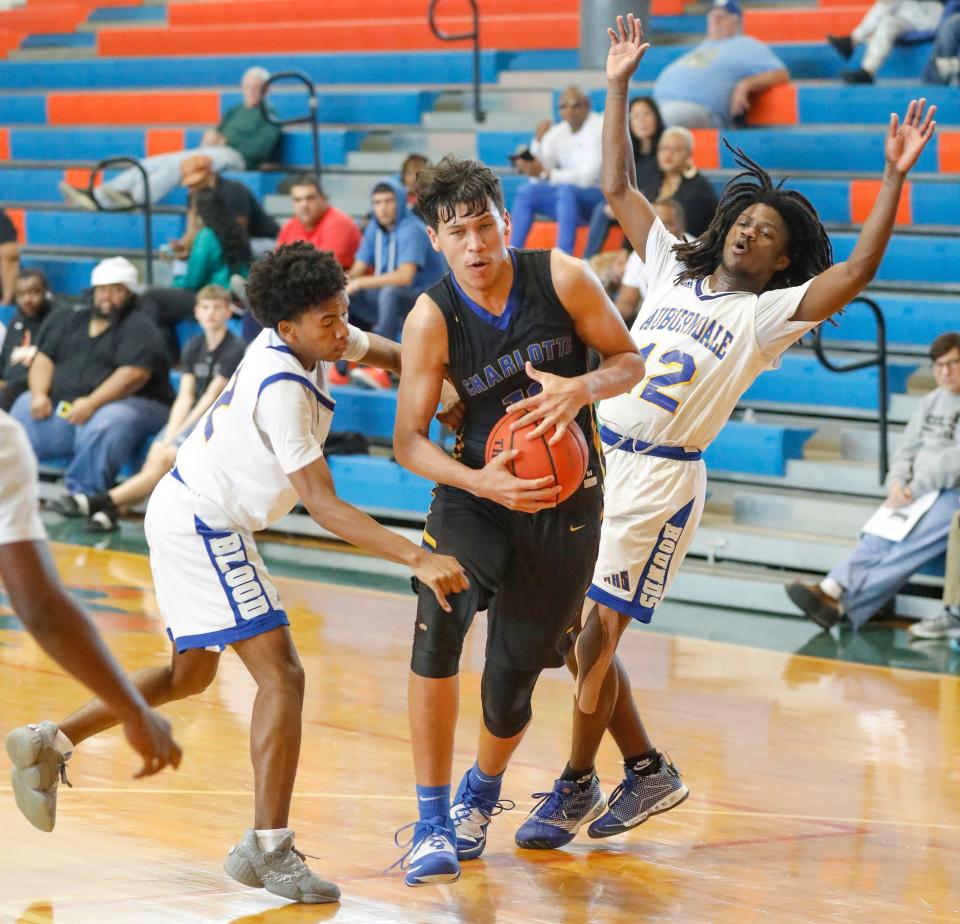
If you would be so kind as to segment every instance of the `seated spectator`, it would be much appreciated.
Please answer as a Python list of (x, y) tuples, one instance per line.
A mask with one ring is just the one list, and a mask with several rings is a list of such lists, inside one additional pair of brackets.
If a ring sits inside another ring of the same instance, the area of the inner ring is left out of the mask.
[(754, 96), (770, 87), (789, 81), (789, 74), (783, 62), (761, 41), (741, 34), (742, 14), (738, 0), (715, 0), (707, 13), (707, 38), (689, 52), (666, 67), (656, 79), (653, 94), (667, 126), (679, 125), (691, 128), (728, 126), (745, 117)]
[[(658, 108), (653, 99), (647, 96), (634, 98), (630, 103), (628, 128), (634, 157), (638, 188), (651, 203), (656, 200), (662, 178), (657, 159), (657, 147), (664, 128), (664, 124)], [(589, 235), (583, 256), (586, 260), (599, 253), (611, 227), (618, 226), (609, 204), (603, 201), (595, 207), (589, 223)], [(629, 242), (625, 241), (625, 247), (629, 247)]]
[(876, 0), (849, 36), (828, 35), (827, 40), (845, 60), (850, 60), (857, 45), (866, 44), (864, 55), (860, 68), (842, 70), (840, 77), (846, 84), (873, 84), (877, 72), (890, 53), (897, 38), (902, 34), (913, 30), (932, 31), (936, 29), (944, 9), (943, 0)]
[(184, 272), (174, 277), (172, 288), (150, 288), (141, 298), (142, 310), (160, 329), (165, 339), (171, 361), (175, 361), (180, 352), (175, 332), (177, 323), (193, 318), (196, 292), (204, 286), (212, 284), (228, 289), (234, 273), (246, 278), (251, 262), (251, 253), (247, 234), (213, 188), (205, 188), (198, 191), (195, 199), (202, 226), (194, 238)]
[(19, 268), (19, 255), (20, 251), (17, 233), (12, 221), (4, 210), (0, 208), (0, 304), (12, 304), (14, 299), (14, 286)]
[(955, 87), (960, 86), (960, 13), (955, 13), (944, 18), (936, 32), (932, 54), (924, 72), (923, 78), (927, 83), (943, 84)]
[(693, 160), (694, 140), (692, 132), (680, 126), (666, 129), (660, 139), (657, 150), (657, 159), (663, 176), (657, 196), (657, 200), (674, 199), (681, 204), (685, 218), (686, 231), (694, 237), (699, 237), (707, 228), (715, 213), (718, 200), (714, 187), (698, 170)]
[(360, 230), (350, 216), (331, 205), (317, 179), (308, 175), (302, 175), (295, 178), (290, 187), (290, 194), (295, 215), (283, 226), (277, 241), (277, 247), (297, 241), (305, 241), (312, 244), (319, 250), (331, 251), (344, 269), (349, 269), (353, 263), (361, 238)]
[[(442, 277), (447, 268), (442, 255), (433, 249), (425, 225), (407, 211), (405, 189), (393, 180), (384, 180), (374, 186), (371, 197), (372, 215), (364, 232), (355, 260), (348, 273), (347, 293), (350, 299), (351, 323), (394, 341), (399, 339), (405, 317), (421, 293)], [(388, 374), (382, 370), (363, 367), (352, 370), (350, 377), (361, 384), (377, 388), (391, 388), (392, 384)], [(343, 384), (345, 374), (342, 366), (337, 366), (329, 380), (335, 384)]]
[(92, 272), (92, 306), (83, 309), (56, 312), (42, 328), (28, 377), (29, 390), (15, 401), (10, 414), (24, 426), (38, 460), (72, 457), (65, 472), (66, 495), (55, 503), (56, 509), (70, 517), (89, 514), (81, 496), (103, 493), (112, 485), (121, 466), (129, 460), (147, 437), (156, 433), (164, 425), (173, 396), (162, 337), (151, 321), (138, 310), (136, 267), (119, 256), (99, 262)]
[(846, 615), (855, 628), (859, 628), (891, 600), (912, 574), (944, 552), (950, 527), (960, 504), (960, 333), (945, 333), (933, 340), (930, 350), (937, 387), (925, 397), (906, 427), (887, 479), (888, 494), (883, 506), (901, 509), (928, 492), (939, 491), (938, 499), (899, 543), (868, 533), (863, 533), (854, 551), (831, 570), (820, 584), (791, 583), (787, 588), (788, 596), (804, 613), (826, 630)]
[[(252, 67), (243, 75), (241, 86), (243, 101), (225, 114), (216, 129), (208, 129), (202, 138), (200, 148), (149, 156), (140, 161), (147, 174), (152, 202), (161, 200), (180, 183), (180, 163), (187, 158), (198, 154), (210, 158), (214, 172), (226, 170), (254, 170), (270, 158), (280, 138), (280, 128), (266, 120), (260, 108), (264, 85), (269, 78), (269, 72), (261, 67)], [(82, 208), (95, 211), (98, 202), (106, 208), (127, 208), (145, 201), (143, 182), (139, 169), (130, 168), (93, 190), (97, 201), (85, 190), (78, 189), (65, 182), (58, 185), (67, 201)]]
[(418, 204), (415, 189), (416, 178), (419, 172), (431, 162), (427, 157), (418, 153), (411, 153), (404, 160), (401, 166), (399, 177), (406, 190), (407, 196), (406, 200), (408, 211), (423, 222), (423, 217)]
[(935, 639), (950, 638), (955, 646), (960, 638), (960, 510), (952, 518), (947, 540), (946, 561), (944, 589), (942, 598), (943, 608), (941, 612), (912, 624), (908, 630), (913, 639)]
[(88, 529), (105, 532), (117, 529), (121, 511), (147, 498), (159, 481), (172, 467), (179, 447), (203, 415), (219, 396), (243, 358), (245, 344), (226, 328), (232, 313), (231, 295), (225, 288), (210, 284), (199, 291), (196, 298), (195, 316), (203, 332), (187, 342), (182, 352), (182, 370), (178, 392), (165, 427), (152, 444), (141, 470), (107, 492), (76, 498), (78, 505), (88, 510)]
[(570, 86), (562, 93), (558, 105), (561, 121), (547, 130), (539, 140), (534, 139), (528, 151), (510, 158), (517, 170), (531, 179), (517, 190), (510, 213), (512, 221), (511, 245), (520, 248), (524, 247), (531, 226), (536, 215), (541, 214), (557, 221), (557, 247), (567, 253), (573, 253), (577, 228), (588, 223), (595, 207), (604, 200), (600, 189), (602, 116), (591, 111), (590, 99), (578, 87)]
[(14, 290), (14, 298), (17, 309), (8, 326), (0, 352), (0, 410), (9, 411), (16, 399), (26, 390), (29, 367), (36, 353), (38, 336), (41, 326), (52, 310), (52, 297), (45, 274), (40, 269), (25, 269), (18, 272)]
[[(276, 221), (266, 213), (254, 195), (246, 185), (238, 181), (226, 179), (215, 172), (210, 158), (203, 155), (195, 155), (186, 159), (180, 164), (181, 182), (189, 191), (188, 209), (185, 233), (180, 239), (171, 242), (172, 253), (179, 259), (187, 259), (195, 237), (202, 225), (196, 203), (196, 196), (200, 189), (208, 188), (213, 189), (229, 211), (246, 231), (251, 241), (251, 248), (263, 252), (272, 250), (280, 229)], [(258, 249), (253, 243), (258, 241)]]
[[(629, 255), (621, 278), (621, 282), (615, 303), (628, 326), (638, 312), (646, 295), (647, 287), (644, 259), (634, 250)], [(654, 202), (653, 208), (669, 233), (682, 242), (689, 239), (686, 231), (685, 215), (682, 205), (675, 199), (667, 199)]]

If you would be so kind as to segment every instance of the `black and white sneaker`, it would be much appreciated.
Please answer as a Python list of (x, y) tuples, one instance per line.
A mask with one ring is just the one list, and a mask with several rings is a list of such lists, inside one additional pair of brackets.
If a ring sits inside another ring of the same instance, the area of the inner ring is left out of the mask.
[(89, 517), (91, 513), (90, 499), (88, 495), (81, 493), (73, 493), (64, 495), (51, 502), (50, 506), (52, 510), (66, 517), (72, 518)]

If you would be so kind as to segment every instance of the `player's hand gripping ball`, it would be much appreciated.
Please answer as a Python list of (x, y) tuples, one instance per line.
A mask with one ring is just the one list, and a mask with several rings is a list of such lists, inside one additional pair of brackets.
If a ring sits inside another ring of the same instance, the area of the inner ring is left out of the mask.
[(556, 430), (551, 430), (536, 439), (528, 440), (527, 435), (538, 425), (533, 422), (511, 432), (510, 425), (518, 415), (508, 411), (491, 430), (485, 447), (485, 462), (489, 463), (495, 457), (508, 450), (514, 449), (519, 451), (519, 455), (507, 463), (507, 468), (515, 477), (523, 479), (536, 479), (552, 475), (561, 489), (556, 503), (561, 503), (570, 497), (582, 484), (588, 464), (588, 449), (585, 437), (577, 424), (571, 421), (561, 439), (554, 446), (547, 443)]

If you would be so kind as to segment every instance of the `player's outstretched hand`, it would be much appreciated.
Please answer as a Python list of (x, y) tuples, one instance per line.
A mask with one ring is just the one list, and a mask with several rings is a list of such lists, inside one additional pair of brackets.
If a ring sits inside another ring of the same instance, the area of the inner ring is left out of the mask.
[(935, 132), (936, 124), (934, 120), (937, 106), (931, 106), (924, 117), (925, 98), (911, 100), (901, 124), (896, 113), (891, 113), (888, 130), (885, 141), (885, 154), (888, 167), (901, 175), (906, 175), (915, 164), (926, 145)]
[(611, 45), (608, 54), (606, 66), (607, 81), (625, 83), (633, 76), (650, 43), (643, 43), (643, 31), (639, 20), (630, 12), (625, 21), (623, 16), (617, 16), (616, 29), (608, 28)]
[(181, 749), (172, 736), (171, 726), (168, 720), (152, 710), (146, 709), (124, 722), (123, 731), (129, 743), (141, 756), (144, 762), (140, 770), (133, 777), (140, 778), (152, 775), (169, 765), (175, 768), (179, 766), (182, 754)]
[(510, 406), (510, 411), (522, 412), (511, 425), (512, 432), (535, 421), (539, 423), (527, 436), (528, 440), (537, 439), (556, 425), (556, 430), (547, 443), (553, 445), (560, 441), (569, 424), (585, 404), (589, 403), (590, 398), (582, 379), (578, 377), (568, 378), (537, 370), (528, 360), (525, 367), (526, 374), (541, 386), (541, 391)]
[(520, 454), (519, 450), (514, 449), (502, 452), (490, 460), (478, 473), (477, 494), (513, 510), (529, 513), (556, 506), (560, 488), (553, 476), (548, 476), (536, 479), (519, 479), (508, 470), (508, 463)]
[(420, 582), (430, 587), (441, 606), (447, 612), (451, 612), (452, 608), (447, 599), (447, 595), (459, 593), (469, 588), (469, 582), (466, 574), (457, 559), (447, 555), (432, 553), (422, 550), (412, 570)]

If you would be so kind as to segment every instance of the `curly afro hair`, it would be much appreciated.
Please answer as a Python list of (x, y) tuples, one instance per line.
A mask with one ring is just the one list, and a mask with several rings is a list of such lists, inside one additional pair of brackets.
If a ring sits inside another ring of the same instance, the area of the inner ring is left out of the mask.
[(346, 274), (331, 252), (319, 250), (304, 241), (282, 246), (275, 252), (267, 254), (255, 263), (248, 279), (246, 292), (254, 317), (264, 327), (275, 328), (282, 320), (290, 320), (332, 298), (345, 289), (347, 282)]

